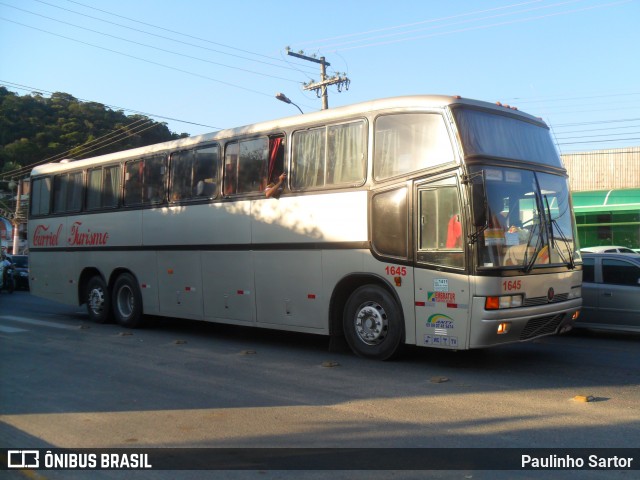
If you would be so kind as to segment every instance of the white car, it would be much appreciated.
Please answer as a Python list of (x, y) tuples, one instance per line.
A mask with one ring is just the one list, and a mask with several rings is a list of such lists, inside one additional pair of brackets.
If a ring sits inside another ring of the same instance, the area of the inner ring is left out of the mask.
[(609, 245), (605, 246), (598, 246), (583, 248), (579, 249), (581, 253), (630, 253), (632, 254), (637, 253), (633, 249), (621, 246)]

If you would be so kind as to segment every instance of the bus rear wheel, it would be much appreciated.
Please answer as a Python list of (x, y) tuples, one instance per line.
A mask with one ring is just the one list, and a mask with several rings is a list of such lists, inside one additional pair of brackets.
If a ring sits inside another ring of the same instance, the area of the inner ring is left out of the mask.
[(366, 285), (355, 290), (346, 303), (343, 320), (343, 327), (346, 340), (353, 351), (359, 356), (372, 359), (387, 360), (398, 354), (401, 345), (404, 341), (404, 323), (401, 310), (393, 296), (386, 290), (378, 286), (372, 285)]
[(128, 273), (124, 273), (119, 276), (114, 284), (113, 291), (112, 302), (113, 314), (118, 324), (128, 328), (137, 328), (143, 325), (143, 320), (142, 298), (140, 290), (134, 277)]
[(101, 276), (94, 276), (89, 281), (87, 285), (87, 296), (86, 300), (88, 313), (90, 320), (98, 324), (108, 323), (111, 319), (111, 303), (108, 286)]

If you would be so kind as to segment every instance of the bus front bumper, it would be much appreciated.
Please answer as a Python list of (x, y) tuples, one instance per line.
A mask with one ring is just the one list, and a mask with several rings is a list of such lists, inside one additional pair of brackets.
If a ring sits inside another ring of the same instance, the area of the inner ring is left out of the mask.
[(470, 331), (469, 348), (483, 348), (497, 345), (527, 341), (544, 336), (553, 335), (571, 330), (579, 312), (582, 302), (580, 298), (534, 307), (509, 308), (500, 310), (486, 310), (484, 304), (484, 297), (474, 297), (471, 318), (478, 319), (472, 322)]

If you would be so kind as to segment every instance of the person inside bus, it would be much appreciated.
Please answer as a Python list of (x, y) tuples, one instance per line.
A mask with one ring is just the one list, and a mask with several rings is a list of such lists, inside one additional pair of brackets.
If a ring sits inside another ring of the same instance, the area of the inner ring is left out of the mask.
[(271, 182), (266, 186), (265, 191), (265, 196), (268, 198), (274, 198), (278, 199), (282, 193), (284, 189), (284, 185), (286, 181), (286, 172), (280, 175), (277, 182)]
[(446, 248), (462, 248), (462, 228), (460, 219), (460, 215), (456, 212), (450, 219), (448, 223), (446, 245), (445, 243)]

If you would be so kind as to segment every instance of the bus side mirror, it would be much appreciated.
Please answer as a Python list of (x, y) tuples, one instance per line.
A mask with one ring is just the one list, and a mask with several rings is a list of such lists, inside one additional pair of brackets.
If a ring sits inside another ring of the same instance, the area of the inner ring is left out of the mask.
[(486, 197), (484, 185), (484, 178), (481, 183), (472, 182), (470, 185), (471, 189), (471, 196), (473, 225), (476, 227), (483, 227), (487, 224), (486, 203)]

